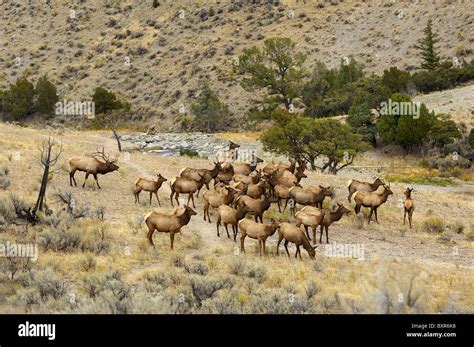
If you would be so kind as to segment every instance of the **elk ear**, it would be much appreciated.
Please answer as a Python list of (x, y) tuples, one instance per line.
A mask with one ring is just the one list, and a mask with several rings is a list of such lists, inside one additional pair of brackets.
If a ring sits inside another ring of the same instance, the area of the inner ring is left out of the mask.
[(319, 246), (316, 245), (311, 247), (314, 249), (314, 250)]

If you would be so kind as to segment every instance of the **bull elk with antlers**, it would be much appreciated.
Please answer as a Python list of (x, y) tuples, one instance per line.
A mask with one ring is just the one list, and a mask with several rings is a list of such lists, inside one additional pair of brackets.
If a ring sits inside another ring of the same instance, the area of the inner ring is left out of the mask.
[(78, 186), (74, 177), (76, 171), (81, 171), (86, 173), (84, 182), (82, 186), (84, 188), (86, 182), (90, 174), (92, 174), (96, 182), (98, 188), (101, 189), (98, 181), (97, 174), (102, 174), (103, 175), (117, 170), (120, 168), (115, 164), (118, 159), (110, 159), (110, 156), (105, 154), (103, 147), (101, 151), (99, 149), (90, 156), (88, 157), (74, 157), (70, 158), (69, 163), (71, 170), (69, 175), (70, 177), (70, 187), (73, 181), (75, 186)]

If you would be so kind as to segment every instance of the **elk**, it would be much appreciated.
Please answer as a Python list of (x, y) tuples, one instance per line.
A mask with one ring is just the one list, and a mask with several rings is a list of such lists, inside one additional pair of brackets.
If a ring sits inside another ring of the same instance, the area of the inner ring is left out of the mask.
[(260, 158), (253, 155), (252, 158), (252, 162), (250, 163), (234, 163), (232, 164), (234, 171), (235, 174), (250, 175), (250, 173), (254, 171), (259, 163), (263, 162), (264, 161)]
[(348, 197), (348, 201), (351, 202), (351, 198), (356, 191), (360, 191), (373, 192), (377, 190), (379, 186), (381, 186), (385, 185), (384, 181), (378, 177), (373, 181), (375, 182), (372, 183), (364, 182), (352, 179), (347, 182), (347, 185), (349, 193)]
[(281, 163), (277, 164), (268, 164), (263, 168), (263, 172), (269, 174), (273, 174), (276, 170), (281, 169), (290, 171), (292, 174), (295, 170), (295, 169), (297, 161), (293, 159), (290, 159), (290, 164)]
[[(324, 210), (324, 216), (321, 222), (320, 223), (321, 227), (320, 234), (320, 243), (322, 243), (323, 228), (325, 229), (326, 233), (326, 242), (329, 243), (328, 236), (328, 229), (331, 224), (335, 222), (340, 220), (344, 214), (345, 215), (350, 214), (350, 210), (341, 204), (338, 203), (338, 208), (334, 211)], [(314, 242), (316, 242), (316, 232), (317, 231), (313, 230)]]
[(221, 163), (221, 168), (217, 176), (214, 180), (214, 188), (217, 184), (222, 183), (228, 185), (232, 179), (234, 175), (234, 171), (233, 166), (229, 163), (223, 163), (222, 165)]
[[(199, 181), (200, 179), (200, 175), (205, 177), (205, 180), (204, 185), (205, 183), (207, 189), (209, 190), (209, 184), (211, 180), (216, 178), (220, 170), (220, 164), (214, 161), (214, 165), (213, 169), (199, 169), (191, 168), (187, 167), (182, 169), (180, 172), (180, 177), (186, 178), (190, 178), (194, 180)], [(197, 192), (197, 197), (199, 197), (199, 195), (201, 188), (199, 188)]]
[[(325, 214), (325, 210), (320, 210), (311, 206), (306, 206), (300, 211), (296, 213), (295, 218), (296, 226), (299, 227), (303, 224), (307, 237), (311, 241), (309, 234), (309, 227), (311, 227), (313, 231), (313, 243), (316, 244), (316, 234), (317, 228), (323, 220)], [(304, 210), (308, 207), (313, 210)]]
[(200, 189), (204, 184), (206, 180), (206, 176), (204, 176), (198, 173), (200, 179), (196, 180), (189, 178), (177, 177), (173, 178), (170, 182), (171, 193), (170, 196), (171, 204), (173, 207), (173, 195), (177, 203), (179, 206), (179, 202), (178, 198), (180, 193), (184, 194), (188, 194), (187, 206), (189, 206), (190, 199), (192, 199), (193, 207), (196, 209), (194, 199), (194, 193)]
[(386, 202), (389, 196), (394, 193), (390, 190), (390, 186), (383, 185), (384, 191), (380, 193), (363, 191), (357, 191), (353, 194), (352, 198), (353, 198), (356, 204), (355, 209), (356, 214), (360, 213), (361, 206), (370, 208), (370, 213), (368, 218), (368, 222), (370, 225), (372, 214), (374, 214), (377, 224), (379, 224), (377, 216), (377, 210), (382, 204)]
[(294, 201), (291, 207), (292, 214), (294, 217), (296, 210), (296, 204), (316, 206), (316, 207), (321, 206), (326, 196), (334, 197), (334, 194), (330, 187), (319, 186), (320, 190), (319, 193), (317, 193), (308, 189), (304, 189), (295, 186), (289, 189), (289, 198)]
[(241, 252), (245, 252), (244, 242), (247, 235), (250, 238), (258, 240), (259, 246), (259, 252), (261, 258), (262, 254), (266, 255), (266, 241), (268, 237), (273, 235), (279, 227), (280, 223), (271, 218), (271, 224), (266, 224), (255, 222), (249, 219), (242, 219), (238, 224), (241, 234), (240, 240), (241, 244)]
[(230, 238), (228, 227), (229, 223), (232, 226), (234, 241), (236, 241), (236, 236), (238, 232), (238, 225), (239, 221), (243, 219), (250, 210), (248, 206), (241, 207), (237, 209), (231, 207), (226, 205), (220, 205), (218, 208), (217, 231), (217, 236), (220, 237), (219, 228), (222, 222), (223, 223), (228, 237)]
[(188, 224), (192, 216), (197, 214), (194, 210), (187, 206), (181, 212), (177, 208), (170, 214), (159, 213), (154, 211), (150, 212), (145, 215), (145, 222), (148, 228), (148, 232), (147, 237), (151, 245), (154, 247), (154, 244), (152, 238), (154, 231), (169, 233), (170, 235), (170, 246), (173, 250), (174, 239), (174, 235), (179, 232), (180, 232), (182, 227)]
[(168, 180), (160, 174), (156, 174), (157, 178), (155, 182), (155, 180), (148, 180), (144, 178), (138, 177), (135, 181), (135, 190), (134, 188), (135, 203), (139, 202), (139, 196), (142, 190), (150, 193), (150, 206), (152, 201), (152, 194), (154, 193), (158, 202), (158, 203), (161, 208), (161, 204), (157, 192), (161, 187), (163, 182)]
[(245, 184), (241, 182), (234, 187), (240, 189), (243, 193), (245, 190), (245, 193), (239, 195), (247, 195), (255, 199), (260, 199), (262, 195), (264, 195), (268, 185), (265, 179), (261, 179), (259, 183), (255, 184), (253, 183), (247, 184)]
[(258, 170), (253, 176), (241, 174), (238, 173), (234, 174), (233, 178), (232, 178), (235, 183), (238, 183), (243, 182), (241, 183), (248, 184), (253, 183), (255, 184), (259, 182), (261, 177), (261, 170)]
[(286, 222), (280, 224), (279, 231), (279, 236), (277, 246), (277, 255), (279, 255), (279, 247), (282, 240), (285, 239), (284, 245), (288, 258), (290, 255), (288, 249), (288, 243), (291, 242), (295, 244), (296, 248), (295, 258), (299, 255), (300, 259), (302, 259), (301, 256), (300, 246), (303, 246), (304, 249), (306, 249), (311, 259), (315, 259), (315, 250), (318, 246), (311, 246), (310, 242), (306, 235), (300, 228), (295, 225)]
[(256, 223), (259, 219), (262, 224), (263, 222), (263, 215), (265, 211), (267, 211), (273, 202), (277, 202), (277, 198), (266, 196), (263, 200), (257, 199), (252, 198), (246, 195), (241, 195), (236, 201), (237, 206), (249, 206), (251, 210), (248, 214), (254, 214)]
[[(274, 186), (274, 193), (277, 199), (277, 203), (279, 210), (280, 214), (282, 212), (281, 209), (281, 200), (285, 200), (284, 210), (286, 210), (289, 199), (289, 191), (291, 187), (290, 188), (286, 186), (278, 184)], [(302, 187), (299, 183), (295, 186), (302, 188)]]
[(411, 193), (412, 193), (414, 189), (412, 188), (407, 187), (406, 191), (404, 193), (405, 197), (404, 204), (404, 221), (403, 223), (405, 226), (406, 222), (406, 217), (408, 213), (408, 217), (410, 229), (412, 228), (412, 216), (415, 208), (414, 203), (411, 197)]
[(307, 176), (304, 172), (304, 167), (301, 171), (300, 169), (295, 173), (297, 174), (294, 174), (287, 170), (279, 170), (275, 171), (276, 179), (276, 183), (280, 185), (283, 185), (289, 188), (290, 188), (300, 183), (300, 182), (302, 178), (306, 178)]
[[(111, 160), (109, 156), (104, 153), (104, 148), (103, 147), (101, 151), (98, 150), (89, 157), (74, 157), (70, 158), (69, 163), (71, 170), (69, 174), (70, 178), (70, 186), (72, 186), (72, 181), (77, 188), (77, 184), (74, 176), (76, 171), (81, 171), (86, 173), (84, 182), (82, 186), (84, 188), (87, 180), (90, 174), (92, 174), (96, 182), (98, 188), (101, 189), (98, 180), (97, 175), (100, 174), (104, 175), (110, 172), (117, 171), (120, 167), (116, 165), (117, 159)], [(102, 161), (95, 157), (98, 157), (104, 161)]]
[(204, 206), (204, 221), (206, 221), (206, 215), (208, 220), (210, 224), (211, 222), (210, 215), (209, 211), (210, 207), (218, 208), (221, 205), (228, 205), (233, 202), (235, 193), (238, 191), (230, 187), (224, 187), (225, 192), (224, 194), (213, 191), (206, 191), (203, 195), (204, 201), (205, 199)]

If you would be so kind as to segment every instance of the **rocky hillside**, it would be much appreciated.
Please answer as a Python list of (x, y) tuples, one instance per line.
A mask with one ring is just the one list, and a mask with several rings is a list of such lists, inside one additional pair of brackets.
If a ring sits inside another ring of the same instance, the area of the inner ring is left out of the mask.
[(150, 0), (0, 0), (0, 87), (4, 87), (26, 72), (34, 80), (46, 73), (59, 88), (62, 97), (72, 100), (90, 98), (96, 86), (103, 86), (117, 92), (131, 102), (138, 119), (155, 124), (162, 129), (170, 129), (181, 106), (187, 111), (204, 81), (209, 81), (237, 119), (246, 113), (253, 96), (242, 89), (231, 72), (232, 60), (248, 47), (262, 44), (265, 38), (280, 36), (291, 37), (297, 44), (297, 49), (308, 53), (307, 65), (310, 69), (317, 58), (330, 66), (336, 66), (343, 56), (353, 57), (364, 64), (367, 71), (379, 72), (392, 65), (411, 70), (418, 62), (417, 51), (414, 47), (428, 18), (433, 18), (434, 27), (441, 37), (439, 48), (448, 60), (454, 56), (472, 58), (474, 37), (474, 2), (461, 0), (419, 1), (353, 1), (203, 0), (199, 1), (177, 0), (173, 1), (163, 0), (156, 1)]

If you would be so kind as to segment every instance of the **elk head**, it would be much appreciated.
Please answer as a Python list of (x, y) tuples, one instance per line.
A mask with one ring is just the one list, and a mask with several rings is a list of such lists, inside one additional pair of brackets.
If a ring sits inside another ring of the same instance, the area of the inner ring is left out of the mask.
[(319, 187), (323, 195), (326, 196), (333, 198), (334, 197), (334, 193), (330, 186), (326, 187), (319, 185)]
[(103, 147), (102, 146), (102, 150), (97, 149), (97, 151), (92, 154), (93, 157), (98, 158), (99, 158), (104, 161), (106, 170), (107, 172), (111, 172), (115, 171), (119, 169), (119, 166), (115, 164), (118, 160), (119, 159), (110, 159), (110, 155), (106, 155)]
[(185, 212), (189, 214), (190, 216), (197, 215), (197, 212), (196, 212), (191, 208), (187, 206), (185, 206)]
[(393, 195), (393, 193), (391, 189), (390, 188), (390, 184), (388, 185), (383, 185), (384, 189), (384, 193), (387, 195)]
[(157, 182), (161, 184), (162, 183), (168, 180), (159, 173), (155, 176), (157, 176)]
[(380, 177), (378, 177), (375, 179), (373, 184), (379, 186), (383, 185), (384, 187), (385, 183)]
[(337, 211), (343, 212), (342, 213), (347, 215), (351, 213), (352, 212), (343, 205), (344, 204), (338, 203), (338, 207)]
[(411, 193), (412, 193), (414, 189), (412, 188), (407, 187), (406, 192), (405, 190), (404, 194), (406, 198), (411, 198)]
[(240, 147), (240, 145), (231, 141), (229, 141), (229, 150), (232, 150)]

